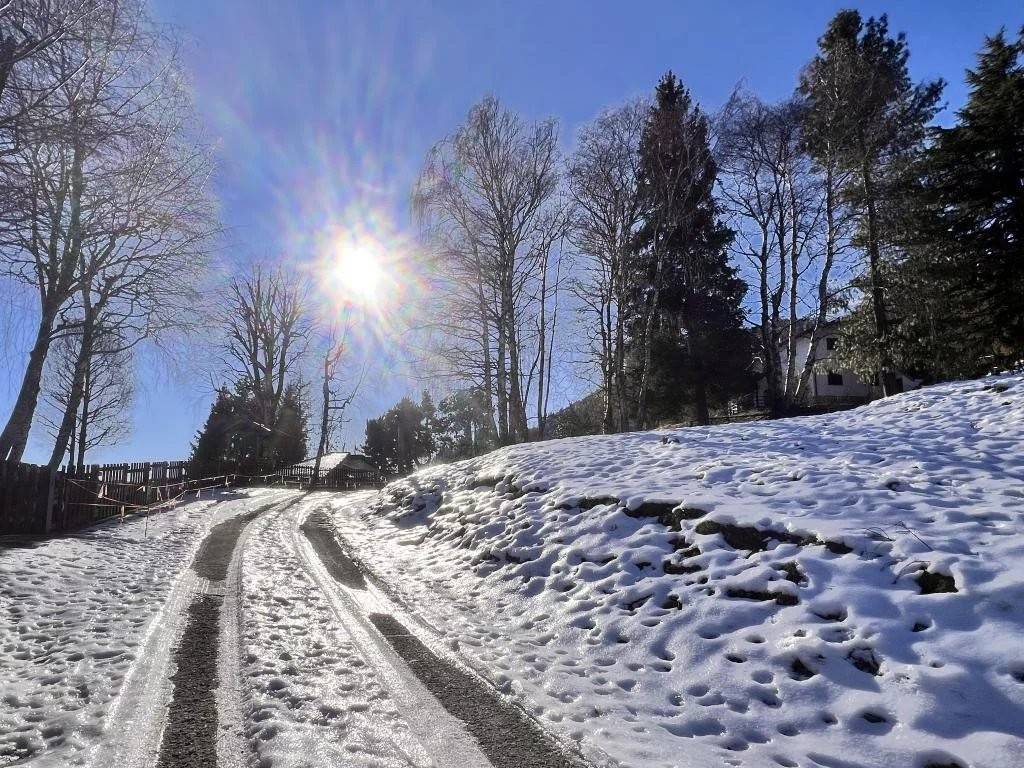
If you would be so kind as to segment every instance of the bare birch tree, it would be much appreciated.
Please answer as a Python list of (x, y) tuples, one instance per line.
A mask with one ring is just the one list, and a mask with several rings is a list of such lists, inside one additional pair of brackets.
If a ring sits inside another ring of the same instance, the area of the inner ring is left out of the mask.
[[(717, 150), (722, 170), (719, 180), (719, 193), (737, 236), (733, 244), (734, 255), (752, 271), (758, 293), (760, 366), (766, 382), (769, 410), (776, 416), (792, 410), (805, 398), (815, 359), (814, 351), (833, 305), (834, 288), (831, 284), (841, 239), (846, 234), (838, 223), (833, 180), (815, 166), (806, 148), (801, 102), (793, 100), (770, 106), (747, 94), (735, 94), (720, 118), (720, 138)], [(801, 358), (800, 339), (807, 338), (808, 347)]]
[[(101, 336), (88, 360), (81, 386), (80, 404), (75, 411), (75, 427), (67, 447), (67, 463), (83, 467), (88, 451), (101, 446), (114, 444), (129, 434), (131, 423), (129, 414), (135, 391), (131, 350), (120, 349), (118, 343), (109, 351)], [(46, 399), (49, 406), (49, 412), (43, 414), (42, 421), (55, 443), (67, 413), (74, 408), (74, 394), (77, 370), (81, 356), (81, 343), (74, 335), (58, 339), (48, 364)]]
[(356, 398), (361, 387), (365, 368), (351, 388), (344, 392), (339, 389), (341, 383), (341, 365), (347, 351), (346, 336), (345, 330), (339, 331), (337, 326), (332, 326), (328, 334), (326, 347), (323, 353), (321, 373), (321, 406), (320, 433), (311, 482), (312, 488), (318, 484), (323, 456), (330, 451), (330, 437), (345, 421), (344, 413)]
[(0, 153), (15, 146), (19, 138), (17, 130), (18, 124), (33, 108), (42, 105), (48, 97), (67, 81), (61, 77), (55, 77), (53, 69), (40, 60), (48, 48), (82, 36), (89, 15), (102, 13), (102, 8), (110, 0), (6, 0), (0, 4), (0, 131), (10, 131)]
[[(209, 164), (204, 150), (187, 142), (189, 111), (173, 48), (135, 2), (104, 4), (82, 20), (76, 34), (63, 36), (38, 55), (60, 85), (24, 125), (22, 146), (3, 163), (4, 185), (15, 191), (18, 207), (4, 238), (2, 253), (8, 273), (34, 287), (39, 299), (39, 325), (14, 407), (0, 438), (0, 458), (21, 459), (37, 405), (46, 357), (54, 340), (72, 332), (83, 340), (78, 380), (83, 380), (97, 318), (104, 313), (128, 345), (149, 334), (187, 301), (187, 279), (200, 269), (204, 242), (212, 230), (212, 209), (204, 189)], [(68, 412), (50, 463), (60, 462), (74, 428), (74, 408)]]
[(590, 337), (597, 345), (592, 350), (600, 369), (604, 403), (602, 422), (604, 432), (624, 431), (629, 428), (626, 365), (625, 311), (628, 302), (627, 291), (629, 257), (636, 231), (644, 216), (644, 204), (639, 192), (639, 146), (649, 107), (646, 100), (637, 100), (615, 109), (606, 111), (581, 129), (567, 172), (568, 184), (576, 206), (572, 230), (573, 242), (584, 257), (573, 286), (585, 314), (593, 320), (586, 325), (597, 330)]
[[(444, 316), (435, 324), (450, 361), (464, 359), (466, 370), (479, 372), (475, 381), (493, 396), (500, 443), (519, 442), (529, 439), (527, 405), (531, 368), (527, 363), (531, 343), (549, 348), (548, 285), (544, 285), (556, 232), (559, 175), (556, 124), (549, 120), (529, 125), (490, 96), (472, 108), (464, 125), (432, 149), (413, 195), (416, 211), (432, 241), (436, 287), (453, 302), (439, 301)], [(544, 331), (532, 337), (532, 327), (544, 313)], [(545, 371), (552, 366), (545, 352)], [(456, 316), (452, 309), (473, 314)]]

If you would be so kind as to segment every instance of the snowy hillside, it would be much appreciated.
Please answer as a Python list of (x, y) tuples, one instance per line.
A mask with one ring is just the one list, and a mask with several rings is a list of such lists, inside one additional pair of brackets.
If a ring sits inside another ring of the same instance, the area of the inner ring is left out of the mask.
[(477, 460), (427, 470), (389, 487), (378, 497), (335, 498), (335, 523), (363, 560), (462, 658), (600, 764), (657, 768), (671, 766), (986, 767), (1024, 766), (1024, 376), (1006, 376), (907, 393), (843, 414), (771, 422), (573, 439), (507, 448)]

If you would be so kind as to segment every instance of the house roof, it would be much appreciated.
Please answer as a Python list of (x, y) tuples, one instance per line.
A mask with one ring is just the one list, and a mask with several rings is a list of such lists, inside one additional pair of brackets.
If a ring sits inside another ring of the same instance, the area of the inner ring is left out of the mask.
[[(320, 464), (320, 469), (326, 471), (333, 469), (344, 462), (350, 454), (346, 452), (331, 452), (323, 455)], [(316, 463), (316, 457), (314, 456), (296, 464), (295, 467), (314, 467)]]
[[(362, 455), (346, 452), (332, 452), (322, 455), (320, 466), (321, 471), (331, 471), (343, 465), (347, 468), (356, 471), (377, 471), (377, 468)], [(314, 456), (296, 464), (293, 466), (314, 468), (317, 458)]]

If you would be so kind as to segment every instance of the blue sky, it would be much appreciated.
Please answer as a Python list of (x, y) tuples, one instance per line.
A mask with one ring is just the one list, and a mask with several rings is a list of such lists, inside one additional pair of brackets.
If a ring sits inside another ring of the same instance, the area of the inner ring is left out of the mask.
[[(457, 125), (474, 102), (489, 91), (529, 118), (556, 116), (567, 148), (577, 127), (604, 107), (650, 91), (664, 70), (673, 69), (708, 109), (717, 108), (740, 81), (766, 99), (789, 95), (828, 20), (843, 5), (829, 2), (499, 2), (492, 0), (425, 2), (322, 0), (152, 0), (156, 17), (179, 28), (203, 129), (218, 145), (217, 191), (226, 232), (218, 256), (226, 265), (278, 258), (299, 259), (325, 223), (355, 211), (372, 211), (398, 233), (410, 228), (407, 193), (428, 148)], [(1007, 0), (978, 3), (930, 1), (852, 4), (866, 15), (888, 12), (892, 29), (908, 32), (914, 78), (946, 78), (946, 101), (955, 109), (964, 99), (963, 73), (985, 36), (1004, 25), (1014, 31), (1024, 24), (1024, 6)], [(141, 376), (133, 437), (118, 447), (95, 452), (94, 460), (135, 460), (185, 457), (193, 434), (205, 417), (211, 395), (210, 380), (185, 366), (175, 372), (156, 365)], [(401, 344), (365, 344), (374, 368), (346, 434), (351, 444), (362, 434), (362, 421), (423, 386), (403, 363)], [(6, 413), (23, 363), (13, 334), (2, 362), (9, 368), (0, 381), (0, 412)], [(36, 431), (29, 458), (40, 458), (46, 442)]]

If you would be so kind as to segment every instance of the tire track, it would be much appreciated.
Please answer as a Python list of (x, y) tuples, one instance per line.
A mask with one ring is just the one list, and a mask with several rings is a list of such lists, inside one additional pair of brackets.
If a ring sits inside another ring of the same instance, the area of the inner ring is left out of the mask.
[(222, 664), (237, 664), (237, 659), (229, 661), (222, 651), (222, 615), (227, 597), (233, 606), (235, 597), (227, 594), (225, 585), (238, 543), (248, 525), (260, 516), (276, 507), (279, 515), (301, 501), (302, 495), (284, 502), (275, 502), (236, 516), (215, 526), (204, 540), (190, 569), (205, 582), (205, 590), (194, 598), (188, 609), (185, 629), (173, 652), (172, 661), (176, 671), (171, 677), (173, 690), (156, 764), (157, 768), (216, 768), (218, 764), (218, 740), (223, 715), (219, 692), (222, 686)]
[[(365, 575), (340, 544), (329, 516), (322, 511), (315, 511), (297, 529), (307, 541), (297, 541), (296, 551), (302, 556), (304, 545), (316, 555), (319, 569), (310, 566), (310, 574), (328, 594), (339, 618), (349, 631), (358, 628), (377, 649), (377, 656), (394, 671), (406, 686), (422, 687), (418, 710), (410, 707), (413, 718), (421, 718), (430, 708), (441, 709), (457, 722), (464, 738), (470, 738), (488, 762), (467, 762), (466, 756), (432, 754), (442, 768), (489, 765), (497, 768), (586, 768), (587, 764), (579, 757), (565, 752), (527, 715), (493, 689), (486, 681), (429, 648), (392, 614), (394, 604), (367, 583)], [(325, 583), (324, 575), (337, 583)]]

